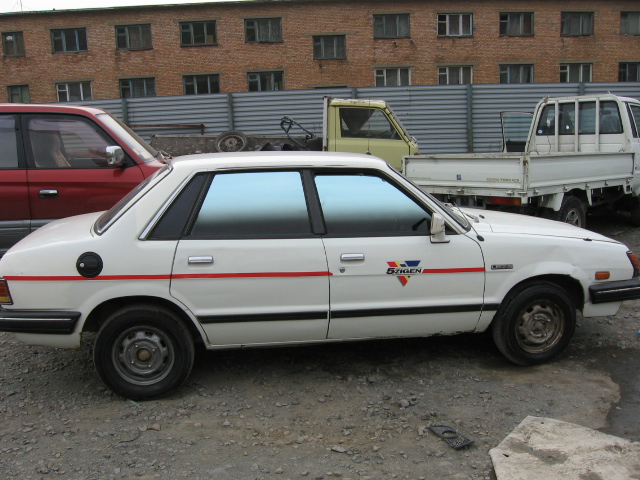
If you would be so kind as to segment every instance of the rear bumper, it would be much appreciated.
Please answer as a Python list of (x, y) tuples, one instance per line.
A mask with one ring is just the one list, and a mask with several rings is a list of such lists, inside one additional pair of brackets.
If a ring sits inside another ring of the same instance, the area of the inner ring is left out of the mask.
[(39, 311), (18, 311), (14, 312), (5, 310), (0, 310), (0, 331), (4, 332), (38, 334), (68, 335), (74, 332), (76, 325), (81, 314), (80, 312), (65, 312), (57, 311), (53, 312)]
[(640, 278), (636, 278), (628, 280), (609, 282), (589, 286), (590, 299), (592, 303), (595, 304), (611, 302), (620, 302), (626, 300), (640, 299)]

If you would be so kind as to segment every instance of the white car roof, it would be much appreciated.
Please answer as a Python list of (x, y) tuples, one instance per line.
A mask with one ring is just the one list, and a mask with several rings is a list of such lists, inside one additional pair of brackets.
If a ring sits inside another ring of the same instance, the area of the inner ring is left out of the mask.
[(191, 170), (217, 170), (240, 169), (282, 168), (340, 167), (386, 169), (390, 168), (385, 161), (372, 155), (336, 152), (280, 151), (252, 152), (214, 153), (188, 155), (175, 158), (171, 160), (172, 166), (179, 171), (185, 168)]

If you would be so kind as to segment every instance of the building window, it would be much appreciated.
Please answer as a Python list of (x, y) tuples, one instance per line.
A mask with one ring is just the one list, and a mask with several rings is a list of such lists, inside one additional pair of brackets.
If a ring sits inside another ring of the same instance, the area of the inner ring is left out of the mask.
[(147, 24), (143, 25), (136, 25), (120, 26), (116, 27), (116, 41), (118, 49), (132, 50), (139, 49), (148, 49), (152, 48), (151, 31), (151, 25)]
[(209, 75), (193, 75), (183, 76), (184, 92), (185, 95), (202, 94), (211, 94), (220, 92), (219, 83), (219, 75), (215, 74), (211, 74)]
[(620, 30), (622, 35), (640, 35), (640, 12), (621, 12), (621, 26)]
[(70, 53), (87, 51), (87, 43), (86, 28), (78, 28), (76, 29), (63, 29), (51, 30), (52, 48), (54, 53)]
[(560, 64), (560, 82), (569, 82), (573, 83), (592, 82), (592, 64), (587, 63), (585, 64), (576, 63), (574, 64)]
[(410, 86), (410, 68), (386, 68), (384, 69), (375, 69), (375, 81), (376, 87), (381, 87)]
[(438, 14), (438, 36), (472, 36), (473, 16), (469, 13), (467, 14)]
[(620, 63), (619, 70), (619, 82), (636, 82), (640, 81), (640, 63), (635, 62), (633, 63)]
[(500, 83), (507, 84), (514, 84), (533, 83), (533, 65), (500, 65)]
[(374, 24), (374, 38), (410, 38), (410, 18), (409, 14), (381, 14), (373, 16)]
[(262, 19), (245, 19), (245, 27), (246, 43), (277, 43), (282, 42), (282, 31), (281, 18), (264, 18)]
[(258, 72), (248, 73), (248, 87), (249, 91), (270, 91), (283, 90), (283, 72), (279, 71), (275, 71), (273, 72)]
[(152, 97), (156, 96), (155, 82), (155, 78), (139, 78), (135, 79), (120, 79), (120, 86), (121, 98), (148, 97)]
[(65, 83), (56, 85), (58, 100), (58, 102), (77, 101), (91, 100), (92, 98), (91, 86), (90, 82), (76, 82), (72, 83)]
[(23, 36), (23, 32), (6, 32), (2, 34), (3, 48), (4, 56), (24, 56), (25, 54), (24, 41)]
[(533, 36), (533, 13), (500, 13), (500, 36)]
[(346, 59), (346, 35), (325, 35), (323, 36), (313, 36), (313, 55), (315, 60), (330, 59)]
[(201, 22), (190, 22), (180, 23), (181, 45), (184, 46), (192, 46), (215, 45), (217, 44), (216, 30), (216, 21), (203, 21)]
[(593, 35), (594, 17), (593, 12), (561, 12), (561, 34), (564, 36), (582, 36)]
[(8, 87), (8, 99), (10, 103), (30, 103), (30, 98), (29, 89), (28, 85), (15, 85)]
[(438, 67), (438, 81), (439, 85), (448, 85), (473, 84), (473, 68), (470, 66), (447, 66), (447, 67)]

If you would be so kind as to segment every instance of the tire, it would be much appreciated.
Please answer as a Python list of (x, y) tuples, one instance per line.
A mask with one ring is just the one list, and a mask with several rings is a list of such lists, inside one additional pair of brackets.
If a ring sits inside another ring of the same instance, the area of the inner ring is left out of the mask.
[(492, 324), (492, 334), (496, 346), (507, 359), (518, 365), (534, 365), (548, 362), (558, 357), (565, 350), (574, 334), (576, 322), (576, 310), (571, 299), (565, 291), (552, 283), (534, 283), (512, 293), (504, 300), (497, 313)]
[(560, 210), (556, 214), (555, 219), (559, 221), (583, 228), (586, 228), (586, 209), (584, 204), (578, 197), (572, 196), (565, 196), (563, 199)]
[(218, 152), (235, 152), (244, 150), (247, 145), (247, 138), (242, 132), (236, 131), (227, 131), (216, 137), (214, 145)]
[(99, 330), (94, 347), (94, 364), (100, 379), (115, 393), (132, 400), (146, 400), (163, 396), (178, 388), (189, 377), (194, 361), (194, 344), (193, 339), (185, 326), (175, 314), (164, 308), (150, 304), (142, 304), (125, 308), (111, 315)]

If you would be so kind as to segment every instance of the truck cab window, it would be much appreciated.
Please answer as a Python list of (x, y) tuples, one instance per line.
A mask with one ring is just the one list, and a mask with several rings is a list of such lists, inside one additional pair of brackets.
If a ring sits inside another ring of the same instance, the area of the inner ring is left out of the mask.
[(340, 108), (341, 137), (346, 138), (372, 138), (397, 140), (401, 139), (399, 134), (382, 111), (378, 109), (360, 108), (350, 108), (346, 109)]
[(618, 134), (623, 133), (620, 115), (616, 102), (600, 102), (600, 133), (605, 134)]
[(629, 114), (632, 131), (634, 139), (639, 137), (638, 130), (640, 127), (640, 106), (635, 105), (627, 104), (629, 110)]

